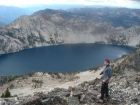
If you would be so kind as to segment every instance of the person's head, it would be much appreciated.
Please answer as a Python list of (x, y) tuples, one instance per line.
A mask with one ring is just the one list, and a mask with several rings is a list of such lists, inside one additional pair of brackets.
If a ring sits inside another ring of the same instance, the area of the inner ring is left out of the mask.
[(106, 66), (110, 64), (110, 60), (106, 59), (104, 61), (104, 65)]

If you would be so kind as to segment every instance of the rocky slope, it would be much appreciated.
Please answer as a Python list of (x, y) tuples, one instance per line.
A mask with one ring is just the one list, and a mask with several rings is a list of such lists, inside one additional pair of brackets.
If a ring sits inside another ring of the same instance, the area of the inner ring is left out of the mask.
[(29, 102), (25, 102), (24, 105), (63, 105), (126, 105), (139, 105), (140, 99), (140, 91), (139, 93), (140, 85), (140, 71), (139, 74), (132, 75), (128, 77), (126, 75), (122, 75), (118, 76), (119, 75), (114, 76), (111, 80), (110, 87), (110, 94), (111, 98), (109, 100), (105, 100), (104, 104), (103, 102), (102, 104), (99, 99), (100, 95), (101, 80), (100, 79), (96, 79), (92, 81), (88, 81), (78, 85), (77, 87), (69, 87), (69, 89), (57, 88), (56, 88), (47, 94), (45, 93), (38, 93), (34, 95), (34, 97), (38, 96), (39, 97)]
[(15, 20), (15, 21), (8, 25), (4, 27), (0, 27), (0, 54), (15, 52), (22, 50), (26, 48), (31, 48), (35, 47), (52, 45), (56, 44), (77, 43), (94, 43), (96, 42), (100, 43), (113, 44), (117, 44), (133, 46), (139, 46), (140, 44), (140, 26), (136, 26), (126, 29), (125, 29), (121, 27), (115, 28), (108, 23), (107, 22), (101, 23), (95, 23), (94, 21), (90, 20), (84, 19), (81, 17), (77, 18), (73, 18), (69, 20), (63, 19), (60, 15), (56, 14), (51, 15), (47, 14), (43, 15), (39, 15), (35, 16), (28, 17), (30, 16), (23, 16)]
[(128, 74), (126, 73), (133, 74), (135, 72), (139, 72), (140, 70), (140, 64), (139, 66), (140, 62), (140, 49), (137, 49), (137, 50), (127, 55), (124, 55), (123, 57), (124, 59), (121, 63), (117, 64), (117, 66), (113, 68), (116, 70), (117, 73), (117, 70), (121, 72), (119, 73), (123, 73)]
[[(17, 97), (16, 95), (19, 97), (17, 98), (0, 99), (1, 103), (10, 103), (13, 105), (67, 105), (103, 105), (103, 103), (100, 103), (99, 99), (101, 84), (101, 76), (99, 75), (101, 71), (102, 71), (104, 67), (100, 67), (98, 68), (93, 68), (93, 70), (90, 70), (78, 73), (67, 74), (57, 73), (36, 73), (27, 75), (20, 77), (18, 77), (14, 80), (2, 85), (0, 88), (0, 93), (2, 93), (8, 87), (10, 88), (10, 92), (11, 92), (13, 96)], [(109, 100), (105, 100), (105, 105), (132, 105), (134, 104), (139, 105), (140, 99), (140, 65), (139, 67), (140, 61), (140, 49), (138, 49), (130, 54), (129, 54), (122, 56), (122, 57), (111, 62), (113, 69), (112, 77), (109, 84), (111, 98)], [(19, 94), (18, 94), (14, 94), (15, 92), (19, 92)], [(27, 88), (31, 87), (31, 89)]]

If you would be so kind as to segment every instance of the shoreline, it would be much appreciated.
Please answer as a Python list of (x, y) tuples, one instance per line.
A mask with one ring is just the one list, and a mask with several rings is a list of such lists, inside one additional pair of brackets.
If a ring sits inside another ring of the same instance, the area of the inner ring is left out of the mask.
[(28, 50), (33, 49), (40, 48), (53, 46), (66, 45), (71, 45), (84, 44), (92, 44), (105, 45), (112, 45), (119, 46), (130, 47), (138, 49), (140, 47), (126, 45), (116, 44), (102, 43), (95, 42), (91, 43), (86, 43), (82, 42), (84, 43), (66, 43), (60, 44), (56, 44), (50, 45), (52, 44), (43, 46), (31, 47), (30, 46), (27, 48), (25, 48), (18, 51), (5, 53), (0, 53), (0, 56), (8, 54), (17, 53), (24, 50)]

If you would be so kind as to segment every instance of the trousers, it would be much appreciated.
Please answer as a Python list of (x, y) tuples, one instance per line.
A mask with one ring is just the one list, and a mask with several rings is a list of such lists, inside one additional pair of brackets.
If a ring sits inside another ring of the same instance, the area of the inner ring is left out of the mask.
[(102, 83), (101, 90), (101, 97), (99, 98), (104, 99), (104, 95), (106, 97), (110, 96), (109, 95), (108, 83)]

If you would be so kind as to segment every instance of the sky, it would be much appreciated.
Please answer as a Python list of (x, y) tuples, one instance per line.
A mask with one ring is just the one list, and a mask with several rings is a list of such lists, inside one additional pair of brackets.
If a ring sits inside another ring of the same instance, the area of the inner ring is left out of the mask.
[(20, 7), (29, 5), (44, 4), (77, 4), (92, 5), (100, 5), (115, 6), (123, 7), (134, 8), (140, 8), (140, 0), (0, 0), (0, 5), (12, 6), (16, 6)]

